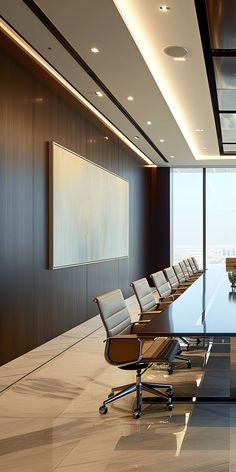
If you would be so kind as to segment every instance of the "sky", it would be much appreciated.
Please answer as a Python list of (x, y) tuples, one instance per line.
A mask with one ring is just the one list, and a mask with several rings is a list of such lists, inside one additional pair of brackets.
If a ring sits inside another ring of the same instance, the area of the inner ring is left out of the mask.
[[(206, 209), (207, 231), (207, 246), (235, 246), (236, 249), (236, 169), (207, 169), (206, 184), (207, 205)], [(202, 247), (202, 180), (202, 169), (174, 169), (173, 174), (173, 241), (175, 246), (197, 246)]]

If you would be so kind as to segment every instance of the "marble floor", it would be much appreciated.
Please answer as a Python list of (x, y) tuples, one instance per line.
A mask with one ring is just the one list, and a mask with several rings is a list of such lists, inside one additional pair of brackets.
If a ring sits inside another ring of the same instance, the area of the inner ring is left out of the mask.
[[(131, 413), (133, 399), (129, 395), (110, 406), (107, 415), (100, 416), (98, 412), (99, 407), (113, 386), (133, 381), (133, 373), (121, 370), (106, 364), (103, 354), (105, 333), (99, 318), (96, 317), (0, 368), (0, 472), (99, 472), (142, 471), (147, 472), (162, 470), (180, 472), (212, 472), (236, 472), (236, 405), (219, 403), (200, 404), (178, 403), (172, 412), (166, 411), (165, 406), (160, 404), (144, 404), (142, 418), (134, 420)], [(207, 365), (203, 367), (206, 351), (202, 348), (195, 348), (189, 354), (194, 366), (190, 371), (178, 364), (172, 376), (168, 376), (165, 369), (159, 369), (155, 366), (145, 374), (146, 378), (166, 382), (171, 380), (176, 394), (184, 396), (190, 394), (206, 395), (209, 391), (217, 396), (222, 394), (222, 389), (228, 389), (228, 377), (227, 373), (229, 356), (228, 341), (219, 339), (214, 342), (212, 353)], [(134, 320), (138, 309), (132, 297), (127, 303)]]

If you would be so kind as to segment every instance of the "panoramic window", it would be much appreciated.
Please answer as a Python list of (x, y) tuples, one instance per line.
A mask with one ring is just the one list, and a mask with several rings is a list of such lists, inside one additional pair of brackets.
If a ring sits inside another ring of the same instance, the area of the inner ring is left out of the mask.
[(203, 264), (203, 169), (185, 169), (177, 168), (172, 170), (172, 258), (173, 264), (191, 256), (195, 256), (201, 268)]
[(232, 168), (216, 168), (218, 169), (210, 168), (206, 170), (206, 260), (207, 266), (214, 264), (220, 264), (224, 263), (226, 257), (236, 257), (236, 220), (235, 216), (236, 212), (236, 202), (234, 192), (236, 185), (236, 169)]

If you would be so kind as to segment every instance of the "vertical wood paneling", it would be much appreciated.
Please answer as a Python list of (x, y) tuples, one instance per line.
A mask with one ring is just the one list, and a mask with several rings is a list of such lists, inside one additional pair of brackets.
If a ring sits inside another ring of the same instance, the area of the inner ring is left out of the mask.
[(151, 168), (147, 169), (146, 178), (146, 196), (145, 200), (147, 205), (146, 213), (147, 217), (146, 225), (150, 228), (147, 233), (148, 241), (148, 271), (147, 275), (149, 275), (153, 272), (160, 270), (170, 265), (170, 168)]
[[(131, 293), (127, 284), (131, 281), (146, 274), (146, 235), (147, 231), (145, 219), (145, 172), (139, 161), (92, 116), (47, 77), (36, 66), (25, 61), (21, 51), (13, 52), (2, 43), (1, 58), (0, 90), (2, 111), (0, 115), (3, 138), (0, 143), (1, 187), (0, 215), (1, 221), (0, 243), (1, 261), (0, 359), (2, 364), (93, 316), (97, 312), (92, 300), (94, 296), (120, 286), (126, 295)], [(53, 271), (48, 269), (48, 141), (55, 141), (129, 180), (130, 184), (130, 256), (126, 259), (109, 261)], [(103, 139), (108, 134), (109, 140)]]

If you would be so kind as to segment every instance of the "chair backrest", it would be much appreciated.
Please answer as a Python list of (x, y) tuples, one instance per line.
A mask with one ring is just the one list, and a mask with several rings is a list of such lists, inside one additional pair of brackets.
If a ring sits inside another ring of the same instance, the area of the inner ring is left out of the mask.
[(189, 263), (194, 274), (196, 274), (198, 271), (195, 266), (194, 261), (193, 263), (192, 258), (188, 258)]
[(185, 261), (184, 259), (184, 262), (185, 264), (190, 277), (193, 275), (193, 272), (188, 260), (187, 258)]
[(175, 264), (173, 267), (174, 271), (179, 282), (182, 283), (186, 281), (185, 275), (184, 274), (179, 264)]
[(200, 270), (199, 266), (195, 257), (191, 257), (192, 260), (195, 266), (195, 267), (197, 270), (198, 272)]
[(108, 337), (120, 334), (127, 334), (131, 332), (131, 318), (127, 307), (122, 293), (120, 289), (118, 289), (106, 293), (100, 296), (95, 297), (94, 301), (97, 303), (100, 315), (106, 331)]
[(174, 287), (174, 289), (179, 287), (179, 282), (174, 271), (173, 267), (169, 267), (164, 269), (164, 274), (165, 272), (166, 277), (170, 284), (173, 289)]
[(157, 308), (158, 304), (152, 291), (148, 283), (146, 278), (142, 278), (131, 283), (130, 285), (133, 289), (139, 304), (141, 312), (149, 311), (153, 311)]
[(185, 280), (189, 280), (189, 274), (186, 266), (184, 262), (185, 261), (181, 261), (179, 264), (183, 273), (184, 273), (185, 279)]
[(152, 279), (156, 289), (160, 296), (161, 297), (167, 297), (171, 295), (172, 289), (170, 284), (166, 279), (164, 274), (163, 271), (159, 271), (157, 272), (150, 275), (150, 276)]

